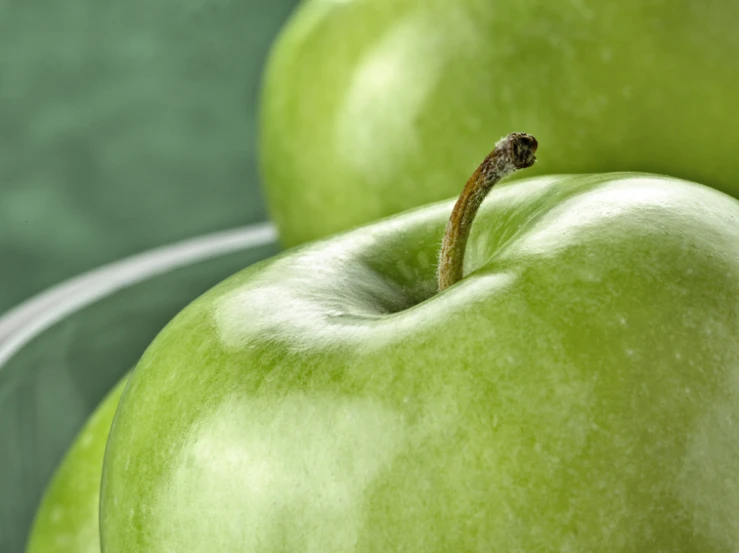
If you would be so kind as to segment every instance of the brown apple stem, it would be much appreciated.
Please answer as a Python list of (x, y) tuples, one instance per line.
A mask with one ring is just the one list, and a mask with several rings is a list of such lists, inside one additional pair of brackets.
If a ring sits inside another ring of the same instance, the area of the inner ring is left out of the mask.
[(440, 256), (438, 272), (438, 287), (440, 292), (462, 279), (465, 251), (472, 223), (483, 200), (497, 182), (520, 169), (529, 167), (534, 164), (538, 142), (533, 136), (523, 133), (513, 133), (501, 139), (468, 180), (454, 207), (447, 225)]

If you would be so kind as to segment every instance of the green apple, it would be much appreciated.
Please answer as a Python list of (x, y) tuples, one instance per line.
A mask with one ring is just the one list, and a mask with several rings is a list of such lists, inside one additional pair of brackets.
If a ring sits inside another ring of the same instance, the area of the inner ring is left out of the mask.
[(99, 506), (100, 486), (105, 448), (114, 414), (125, 385), (124, 378), (105, 398), (90, 417), (66, 454), (47, 489), (35, 519), (25, 553), (100, 553), (99, 520)]
[(132, 375), (113, 424), (105, 462), (101, 498), (101, 535), (105, 553), (189, 552), (269, 553), (474, 552), (724, 553), (737, 550), (739, 532), (739, 202), (717, 190), (668, 177), (638, 173), (544, 176), (506, 183), (492, 193), (471, 228), (461, 278), (437, 293), (437, 257), (452, 203), (435, 204), (286, 252), (242, 271), (194, 301), (168, 324), (147, 350)]
[(456, 187), (488, 150), (490, 136), (525, 127), (547, 145), (547, 154), (535, 170), (539, 174), (626, 171), (656, 172), (700, 182), (739, 196), (739, 101), (739, 3), (735, 0), (624, 0), (616, 3), (599, 0), (393, 0), (312, 0), (303, 3), (281, 35), (273, 51), (266, 74), (261, 117), (261, 165), (269, 208), (285, 245), (292, 246), (433, 201), (454, 196)]

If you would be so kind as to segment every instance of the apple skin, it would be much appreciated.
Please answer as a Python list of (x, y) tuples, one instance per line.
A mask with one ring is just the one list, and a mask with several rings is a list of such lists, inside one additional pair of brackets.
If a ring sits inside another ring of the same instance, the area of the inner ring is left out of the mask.
[(622, 174), (540, 177), (503, 184), (492, 191), (472, 227), (463, 280), (441, 293), (435, 293), (437, 252), (452, 203), (436, 204), (295, 249), (248, 268), (199, 297), (172, 320), (148, 348), (131, 377), (112, 426), (101, 491), (101, 533), (105, 553), (142, 553), (166, 551), (256, 553), (361, 553), (395, 551), (450, 553), (519, 551), (721, 553), (737, 550), (739, 493), (739, 201), (707, 187), (656, 175)]
[(100, 553), (99, 508), (100, 487), (106, 444), (113, 418), (126, 382), (125, 377), (109, 392), (87, 421), (63, 459), (45, 493), (35, 518), (25, 553)]
[(263, 90), (260, 129), (261, 166), (270, 215), (277, 224), (283, 245), (293, 246), (456, 194), (459, 186), (489, 150), (490, 141), (515, 129), (525, 129), (547, 145), (547, 152), (526, 175), (620, 171), (654, 172), (700, 182), (739, 197), (739, 123), (739, 63), (739, 3), (734, 0), (626, 0), (618, 3), (599, 0), (402, 0), (393, 2), (314, 0), (303, 3), (282, 33), (271, 54)]

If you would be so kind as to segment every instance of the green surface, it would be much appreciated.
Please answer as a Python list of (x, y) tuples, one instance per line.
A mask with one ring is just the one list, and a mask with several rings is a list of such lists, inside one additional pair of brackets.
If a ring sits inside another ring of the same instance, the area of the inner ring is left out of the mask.
[(284, 245), (292, 246), (411, 208), (457, 195), (467, 177), (499, 138), (515, 131), (534, 134), (546, 148), (529, 174), (586, 173), (617, 171), (645, 171), (675, 176), (712, 186), (739, 197), (739, 3), (735, 0), (374, 0), (315, 0), (303, 3), (277, 43), (265, 81), (261, 146), (266, 199)]
[(155, 340), (133, 372), (113, 424), (103, 471), (101, 526), (105, 553), (189, 552), (288, 553), (727, 553), (737, 551), (739, 524), (739, 201), (709, 188), (660, 176), (625, 173), (524, 179), (493, 190), (472, 227), (463, 280), (435, 295), (437, 253), (452, 203), (431, 206), (288, 252), (244, 270), (189, 305)]
[(297, 0), (113, 0), (72, 0), (58, 1), (0, 2), (0, 312), (58, 281), (122, 256), (201, 233), (263, 220), (265, 215), (258, 183), (255, 155), (255, 111), (263, 62), (272, 39)]
[(57, 470), (36, 516), (26, 553), (100, 553), (99, 514), (100, 485), (105, 449), (110, 428), (118, 403), (126, 383), (125, 377), (104, 399), (87, 421)]

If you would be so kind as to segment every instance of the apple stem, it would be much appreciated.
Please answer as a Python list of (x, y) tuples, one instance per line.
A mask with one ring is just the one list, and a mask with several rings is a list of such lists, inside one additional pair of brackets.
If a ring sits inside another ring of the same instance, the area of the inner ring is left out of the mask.
[(472, 223), (482, 202), (495, 184), (519, 169), (530, 167), (536, 161), (535, 154), (539, 143), (533, 136), (523, 133), (512, 133), (498, 141), (492, 151), (470, 177), (454, 207), (447, 225), (441, 249), (438, 272), (438, 287), (440, 292), (462, 279), (465, 251)]

